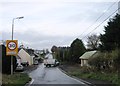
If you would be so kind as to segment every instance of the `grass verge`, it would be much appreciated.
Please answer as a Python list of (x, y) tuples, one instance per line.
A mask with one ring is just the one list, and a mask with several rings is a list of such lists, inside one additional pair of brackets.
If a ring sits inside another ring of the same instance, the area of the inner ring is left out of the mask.
[[(71, 74), (69, 75), (74, 76), (80, 78), (86, 79), (90, 79), (103, 80), (108, 81), (114, 84), (117, 84), (117, 86), (120, 82), (118, 79), (118, 74), (112, 73), (107, 74), (105, 73), (98, 73), (100, 72), (94, 73), (93, 72), (87, 73), (81, 73), (77, 71), (73, 71), (75, 72), (68, 72), (68, 74)], [(120, 86), (120, 85), (119, 84), (119, 86)]]
[(23, 86), (31, 80), (31, 79), (28, 75), (27, 73), (16, 73), (12, 75), (7, 75), (3, 74), (2, 79), (2, 86)]
[(118, 78), (118, 73), (109, 73), (111, 72), (107, 73), (109, 72), (105, 73), (104, 71), (104, 73), (97, 71), (99, 72), (94, 72), (86, 71), (84, 67), (83, 69), (79, 66), (75, 66), (77, 65), (73, 66), (75, 65), (66, 65), (62, 67), (59, 67), (68, 73), (68, 75), (74, 76), (81, 79), (87, 80), (88, 78), (88, 82), (90, 78), (93, 82), (94, 81), (95, 85), (96, 83), (96, 81), (93, 80), (98, 80), (97, 81), (101, 80), (100, 84), (101, 83), (102, 85), (102, 82), (105, 83), (103, 82), (107, 83), (111, 83), (116, 85), (114, 86), (120, 86), (120, 79), (118, 79), (119, 77)]

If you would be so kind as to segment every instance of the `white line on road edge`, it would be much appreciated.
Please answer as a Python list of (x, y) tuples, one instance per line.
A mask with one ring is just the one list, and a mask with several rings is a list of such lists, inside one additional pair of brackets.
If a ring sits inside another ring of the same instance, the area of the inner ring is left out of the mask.
[(87, 84), (90, 85), (94, 86), (96, 85), (91, 85), (93, 84), (82, 79), (80, 79), (74, 76), (71, 76), (72, 78), (82, 82)]
[(30, 84), (31, 84), (35, 81), (34, 80), (33, 78)]
[(34, 79), (32, 79), (28, 86), (30, 86), (34, 81)]
[(85, 83), (89, 85), (92, 85), (92, 83), (86, 81), (81, 79), (76, 78), (78, 77), (71, 76), (71, 77), (67, 74), (68, 73), (60, 68), (57, 68), (60, 70), (67, 76), (73, 79), (78, 82), (83, 83), (81, 84), (85, 84)]

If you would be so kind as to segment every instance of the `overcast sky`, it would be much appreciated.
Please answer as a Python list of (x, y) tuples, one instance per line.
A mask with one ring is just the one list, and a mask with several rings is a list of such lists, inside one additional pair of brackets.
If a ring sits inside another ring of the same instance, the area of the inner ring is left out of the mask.
[[(50, 49), (53, 45), (60, 46), (70, 46), (71, 42), (75, 39), (78, 38), (83, 40), (85, 44), (85, 38), (83, 39), (82, 38), (84, 37), (90, 32), (106, 18), (117, 9), (118, 5), (119, 4), (115, 3), (107, 12), (106, 10), (115, 2), (118, 2), (118, 0), (89, 0), (89, 2), (86, 0), (22, 0), (18, 1), (14, 0), (1, 0), (0, 3), (0, 40), (4, 40), (11, 39), (11, 37), (12, 19), (20, 16), (24, 16), (24, 18), (19, 20), (16, 19), (14, 23), (14, 39), (16, 39), (19, 41), (19, 45), (22, 44), (26, 47), (37, 49), (44, 49), (48, 48)], [(91, 33), (92, 35), (93, 33), (98, 34), (103, 33), (104, 27), (107, 23), (103, 23), (102, 25)], [(96, 23), (95, 22), (95, 21), (99, 16), (103, 14), (104, 12), (104, 14)], [(95, 24), (92, 27), (88, 28), (88, 27), (92, 25), (94, 22)]]

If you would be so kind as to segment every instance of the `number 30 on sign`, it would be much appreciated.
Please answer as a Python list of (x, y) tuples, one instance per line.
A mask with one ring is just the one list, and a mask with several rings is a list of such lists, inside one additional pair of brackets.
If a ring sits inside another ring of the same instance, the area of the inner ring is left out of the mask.
[(18, 41), (16, 40), (7, 40), (6, 43), (6, 55), (17, 55), (18, 51)]

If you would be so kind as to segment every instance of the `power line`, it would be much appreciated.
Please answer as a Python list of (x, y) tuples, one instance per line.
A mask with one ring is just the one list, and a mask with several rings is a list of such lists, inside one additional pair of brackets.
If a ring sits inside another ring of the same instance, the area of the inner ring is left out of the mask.
[[(105, 12), (101, 14), (89, 27), (87, 27), (87, 30), (86, 28), (80, 36), (82, 36), (85, 32), (89, 30), (89, 28), (93, 26), (105, 13)], [(116, 4), (118, 0), (115, 2), (106, 9), (105, 11), (108, 11), (112, 6)]]
[(120, 8), (119, 8), (116, 10), (110, 15), (105, 19), (97, 26), (90, 32), (85, 36), (81, 39), (84, 39), (85, 38), (91, 33), (95, 30), (102, 24), (110, 18), (113, 14), (117, 12)]

